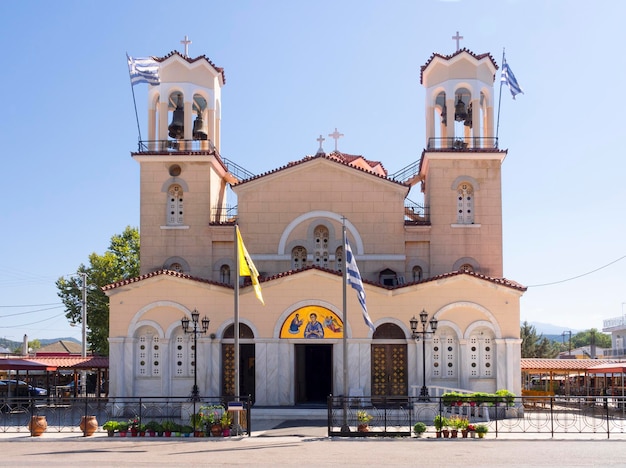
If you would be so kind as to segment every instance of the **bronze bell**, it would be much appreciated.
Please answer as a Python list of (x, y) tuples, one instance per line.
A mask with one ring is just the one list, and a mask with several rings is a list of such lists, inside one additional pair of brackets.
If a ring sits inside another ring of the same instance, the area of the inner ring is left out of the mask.
[(465, 120), (464, 125), (471, 128), (472, 126), (472, 103), (470, 103), (468, 107), (468, 109), (467, 116)]
[(202, 116), (199, 113), (194, 122), (193, 129), (193, 140), (207, 140), (208, 136), (204, 127)]
[(466, 120), (467, 116), (467, 114), (465, 104), (461, 98), (460, 94), (458, 100), (455, 106), (455, 121), (461, 122), (462, 121)]
[(171, 124), (168, 127), (169, 137), (176, 139), (184, 139), (184, 110), (181, 97), (179, 93), (178, 97), (176, 109), (174, 110)]

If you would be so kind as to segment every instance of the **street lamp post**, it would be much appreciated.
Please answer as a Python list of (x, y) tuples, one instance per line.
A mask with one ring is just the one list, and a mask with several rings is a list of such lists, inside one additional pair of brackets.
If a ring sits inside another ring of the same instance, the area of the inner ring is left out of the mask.
[(201, 329), (198, 328), (199, 322), (199, 312), (195, 308), (191, 314), (193, 327), (194, 328), (190, 329), (190, 319), (186, 317), (181, 318), (181, 323), (184, 334), (193, 334), (193, 340), (194, 358), (193, 362), (194, 370), (194, 383), (191, 395), (191, 401), (195, 402), (199, 401), (199, 392), (197, 382), (197, 359), (198, 355), (197, 346), (197, 334), (206, 334), (208, 330), (210, 320), (205, 316), (201, 321)]
[[(418, 332), (418, 319), (414, 316), (410, 321), (410, 325), (412, 333), (412, 338), (419, 342), (421, 335), (422, 344), (423, 378), (423, 384), (420, 392), (419, 399), (421, 401), (430, 401), (428, 389), (426, 385), (426, 339), (427, 335), (434, 334), (437, 328), (438, 322), (433, 316), (428, 322), (428, 313), (423, 309), (419, 316), (419, 323), (421, 323), (422, 330)], [(431, 331), (427, 330), (429, 322)]]

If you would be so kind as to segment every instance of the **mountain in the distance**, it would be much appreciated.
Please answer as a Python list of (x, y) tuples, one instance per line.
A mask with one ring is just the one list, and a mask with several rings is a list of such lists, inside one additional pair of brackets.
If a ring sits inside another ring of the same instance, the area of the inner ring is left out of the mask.
[(580, 331), (566, 327), (538, 322), (529, 322), (530, 325), (534, 326), (535, 330), (536, 330), (537, 334), (550, 335), (557, 335), (561, 336), (562, 333), (566, 331), (571, 331), (573, 336)]

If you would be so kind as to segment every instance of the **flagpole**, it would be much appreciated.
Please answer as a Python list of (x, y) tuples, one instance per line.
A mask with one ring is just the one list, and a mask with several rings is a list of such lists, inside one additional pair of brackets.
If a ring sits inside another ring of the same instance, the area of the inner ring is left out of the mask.
[[(130, 68), (129, 70), (129, 80), (131, 85), (131, 89), (133, 100), (137, 126), (138, 130), (138, 151), (141, 151), (141, 136), (140, 125), (139, 121), (135, 95), (132, 80), (130, 73)], [(127, 64), (130, 60), (130, 58), (126, 52), (127, 58)]]
[(235, 221), (234, 230), (234, 247), (235, 269), (234, 300), (234, 379), (234, 390), (236, 401), (239, 401), (240, 392), (239, 373), (239, 356), (240, 352), (239, 347), (239, 282), (240, 275), (239, 254), (239, 245), (238, 226)]
[[(501, 95), (502, 89), (502, 78), (500, 81), (499, 99), (498, 104), (497, 122), (496, 133), (496, 147), (498, 147), (499, 124), (500, 118)], [(502, 65), (504, 68), (505, 58), (505, 50), (503, 47), (503, 52)]]
[(343, 334), (342, 338), (343, 350), (343, 424), (341, 428), (341, 432), (351, 432), (347, 421), (348, 405), (348, 360), (347, 337), (348, 322), (347, 315), (347, 241), (345, 221), (345, 217), (342, 217), (342, 225), (343, 255), (343, 272), (342, 276), (343, 280)]

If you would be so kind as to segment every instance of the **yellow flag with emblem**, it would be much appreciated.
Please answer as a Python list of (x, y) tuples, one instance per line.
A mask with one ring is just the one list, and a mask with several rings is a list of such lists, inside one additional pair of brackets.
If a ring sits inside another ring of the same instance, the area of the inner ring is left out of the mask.
[(243, 242), (238, 226), (236, 228), (237, 236), (238, 250), (239, 276), (250, 276), (256, 295), (260, 302), (264, 305), (261, 289), (258, 279), (259, 274)]

